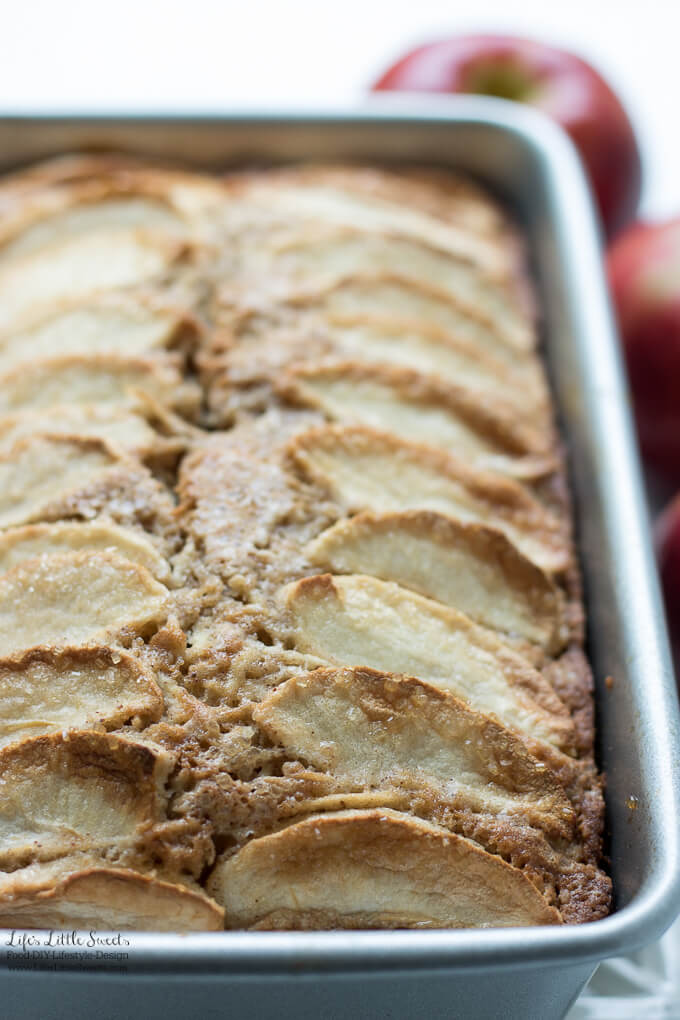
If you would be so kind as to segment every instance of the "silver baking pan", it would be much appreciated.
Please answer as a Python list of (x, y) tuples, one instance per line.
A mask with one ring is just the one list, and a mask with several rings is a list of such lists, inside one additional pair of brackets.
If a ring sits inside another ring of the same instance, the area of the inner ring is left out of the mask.
[(119, 147), (214, 168), (254, 162), (357, 159), (437, 164), (468, 172), (486, 183), (510, 206), (525, 228), (540, 293), (546, 351), (569, 456), (589, 622), (589, 649), (596, 673), (600, 763), (607, 776), (607, 825), (616, 910), (609, 918), (584, 926), (509, 930), (131, 935), (106, 958), (84, 945), (77, 959), (62, 942), (51, 957), (44, 944), (17, 958), (6, 945), (11, 933), (0, 933), (1, 1015), (30, 1018), (204, 1017), (314, 1020), (439, 1017), (492, 1020), (552, 1020), (563, 1016), (601, 959), (630, 951), (660, 935), (680, 909), (680, 743), (677, 706), (625, 388), (601, 266), (598, 234), (587, 189), (576, 156), (556, 128), (528, 109), (500, 101), (468, 98), (404, 106), (388, 101), (354, 112), (327, 115), (129, 116), (98, 118), (65, 115), (0, 118), (0, 170), (55, 153), (88, 147)]

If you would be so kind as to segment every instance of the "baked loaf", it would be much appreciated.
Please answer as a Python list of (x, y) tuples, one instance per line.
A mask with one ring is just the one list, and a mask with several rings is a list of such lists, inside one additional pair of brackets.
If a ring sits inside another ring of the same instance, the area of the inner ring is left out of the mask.
[(474, 927), (575, 923), (601, 918), (610, 908), (610, 881), (600, 868), (604, 800), (593, 756), (593, 709), (563, 456), (541, 361), (520, 238), (500, 209), (473, 184), (436, 172), (314, 167), (208, 177), (115, 156), (61, 158), (4, 179), (0, 194), (0, 924), (161, 930)]

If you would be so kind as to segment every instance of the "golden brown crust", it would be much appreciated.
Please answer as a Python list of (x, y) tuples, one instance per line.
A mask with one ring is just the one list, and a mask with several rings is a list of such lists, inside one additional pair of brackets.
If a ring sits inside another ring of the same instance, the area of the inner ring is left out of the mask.
[(574, 721), (580, 752), (584, 755), (592, 754), (595, 732), (593, 693), (593, 678), (589, 665), (582, 648), (577, 645), (573, 645), (560, 656), (549, 663), (543, 670), (543, 674), (553, 687), (558, 696), (568, 707)]

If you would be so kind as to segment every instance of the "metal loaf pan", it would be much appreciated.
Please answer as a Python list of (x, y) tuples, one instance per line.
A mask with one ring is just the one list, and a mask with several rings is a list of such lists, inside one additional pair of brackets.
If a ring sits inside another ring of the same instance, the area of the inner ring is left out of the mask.
[(0, 170), (49, 155), (90, 146), (119, 147), (214, 168), (253, 162), (356, 159), (434, 164), (468, 172), (490, 186), (515, 213), (527, 235), (541, 303), (546, 354), (568, 450), (589, 621), (589, 647), (597, 682), (600, 763), (607, 776), (607, 822), (617, 910), (609, 918), (584, 926), (503, 930), (300, 933), (233, 933), (180, 936), (147, 934), (131, 936), (123, 973), (110, 973), (93, 959), (92, 967), (72, 970), (41, 958), (30, 971), (12, 970), (0, 932), (0, 983), (4, 1015), (81, 1018), (120, 1016), (266, 1018), (462, 1018), (548, 1020), (562, 1017), (602, 958), (629, 951), (660, 935), (680, 908), (680, 744), (677, 707), (627, 401), (603, 276), (597, 230), (585, 181), (572, 149), (557, 129), (530, 110), (501, 101), (467, 98), (406, 105), (383, 101), (362, 111), (326, 115), (146, 116), (53, 116), (0, 118)]

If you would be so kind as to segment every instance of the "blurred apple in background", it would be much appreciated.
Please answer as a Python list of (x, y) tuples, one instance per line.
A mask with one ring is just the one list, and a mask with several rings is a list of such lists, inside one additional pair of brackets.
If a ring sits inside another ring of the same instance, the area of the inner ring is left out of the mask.
[(678, 662), (680, 662), (680, 493), (665, 510), (657, 521), (656, 534), (658, 557), (670, 634)]
[(661, 224), (636, 224), (617, 239), (609, 249), (607, 262), (610, 283), (617, 313), (634, 401), (641, 448), (646, 461), (669, 481), (680, 485), (680, 218)]
[(611, 88), (593, 68), (576, 56), (534, 41), (499, 35), (473, 35), (442, 40), (412, 50), (386, 71), (374, 85), (374, 90), (389, 90), (484, 94), (513, 100), (535, 106), (558, 122), (572, 138), (587, 169), (607, 234), (611, 236), (635, 215), (640, 195), (641, 161), (634, 133), (625, 111)]

